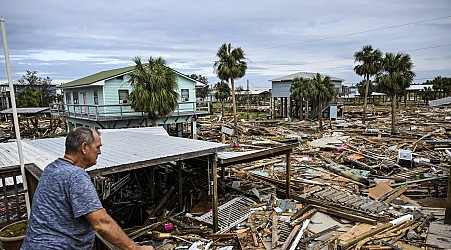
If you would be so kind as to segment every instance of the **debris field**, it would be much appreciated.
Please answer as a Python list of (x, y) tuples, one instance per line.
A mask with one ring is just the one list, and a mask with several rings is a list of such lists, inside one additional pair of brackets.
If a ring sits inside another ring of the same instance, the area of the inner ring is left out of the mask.
[[(161, 180), (159, 185), (164, 191), (151, 209), (146, 210), (147, 217), (143, 225), (124, 229), (139, 244), (154, 244), (157, 249), (367, 249), (451, 249), (451, 225), (444, 224), (451, 157), (451, 108), (400, 107), (397, 117), (398, 134), (390, 135), (391, 118), (388, 107), (373, 107), (366, 124), (362, 124), (359, 107), (347, 107), (347, 111), (338, 120), (326, 121), (324, 129), (318, 130), (318, 121), (255, 120), (238, 122), (238, 137), (222, 133), (224, 125), (230, 127), (233, 122), (231, 117), (210, 116), (198, 118), (198, 139), (230, 144), (230, 152), (235, 153), (274, 148), (289, 144), (295, 144), (288, 165), (286, 155), (282, 155), (226, 167), (223, 176), (219, 176), (219, 231), (213, 233), (213, 227), (208, 172), (204, 169), (186, 165), (183, 182), (186, 204), (182, 212), (177, 212), (175, 186), (168, 185), (174, 175), (171, 166), (160, 167)], [(111, 201), (109, 212), (118, 215), (125, 202)], [(286, 192), (287, 164), (290, 168), (290, 192), (288, 198)], [(125, 222), (133, 219), (128, 212), (114, 218), (127, 218), (118, 221)], [(138, 209), (139, 205), (129, 202), (129, 206)], [(134, 175), (125, 178), (138, 179)]]

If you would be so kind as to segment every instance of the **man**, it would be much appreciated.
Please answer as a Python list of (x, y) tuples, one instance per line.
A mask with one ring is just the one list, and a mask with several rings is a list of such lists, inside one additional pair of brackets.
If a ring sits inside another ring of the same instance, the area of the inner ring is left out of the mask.
[(44, 170), (33, 199), (32, 208), (26, 235), (21, 249), (25, 250), (50, 249), (92, 249), (95, 234), (94, 230), (111, 243), (121, 249), (155, 249), (151, 246), (139, 246), (132, 241), (106, 212), (99, 199), (93, 184), (85, 169), (95, 165), (102, 145), (99, 133), (93, 129), (79, 126), (67, 135), (65, 143), (65, 155), (51, 163)]

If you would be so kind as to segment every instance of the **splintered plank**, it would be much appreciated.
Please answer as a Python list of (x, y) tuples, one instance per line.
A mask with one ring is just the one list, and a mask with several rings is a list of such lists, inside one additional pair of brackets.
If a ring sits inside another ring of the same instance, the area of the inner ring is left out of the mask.
[(449, 236), (450, 238), (451, 232), (451, 225), (440, 224), (432, 223), (429, 227), (429, 229), (426, 241), (426, 245), (429, 246), (436, 248), (443, 249), (451, 249), (451, 242)]

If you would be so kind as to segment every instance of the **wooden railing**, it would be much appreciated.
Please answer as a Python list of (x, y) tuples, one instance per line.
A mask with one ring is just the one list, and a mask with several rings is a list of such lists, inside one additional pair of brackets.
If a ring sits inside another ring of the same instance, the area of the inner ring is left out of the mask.
[(27, 218), (27, 214), (25, 200), (25, 194), (23, 189), (22, 180), (22, 176), (20, 166), (12, 166), (10, 167), (4, 167), (0, 168), (1, 184), (0, 211), (0, 227), (2, 227), (17, 221), (19, 221)]
[[(65, 104), (64, 112), (66, 117), (79, 118), (98, 121), (103, 120), (118, 119), (136, 117), (144, 117), (148, 114), (141, 112), (137, 112), (132, 109), (130, 104), (102, 105), (69, 104)], [(202, 114), (206, 114), (210, 113), (210, 102), (182, 102), (178, 103), (178, 107), (172, 112), (171, 116), (194, 115)]]

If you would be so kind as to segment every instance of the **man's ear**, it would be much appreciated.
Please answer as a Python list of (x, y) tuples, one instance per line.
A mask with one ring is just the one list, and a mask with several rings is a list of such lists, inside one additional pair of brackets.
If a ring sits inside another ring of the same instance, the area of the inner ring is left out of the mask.
[(87, 153), (87, 149), (88, 145), (87, 142), (83, 142), (81, 145), (81, 151), (84, 155), (85, 154)]

